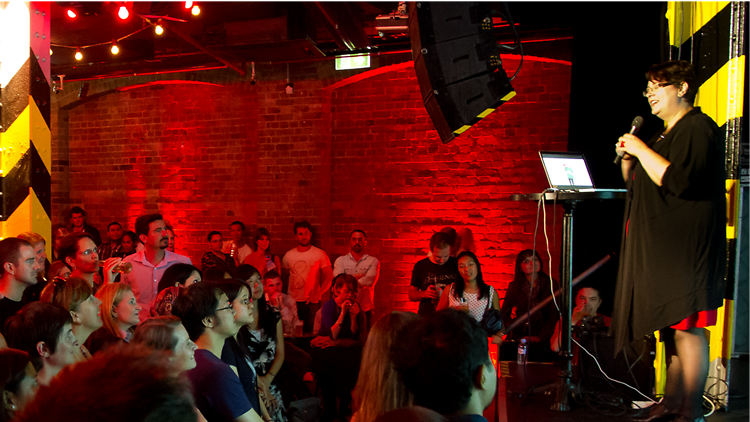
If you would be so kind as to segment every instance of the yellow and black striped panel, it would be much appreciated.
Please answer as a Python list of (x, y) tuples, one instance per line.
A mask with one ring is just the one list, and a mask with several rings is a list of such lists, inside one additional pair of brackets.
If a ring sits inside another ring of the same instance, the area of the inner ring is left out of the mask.
[(469, 125), (465, 125), (452, 132), (457, 136), (461, 134), (476, 124), (482, 119), (486, 117), (493, 112), (503, 104), (511, 99), (516, 95), (516, 91), (511, 91), (499, 100), (500, 101), (491, 108), (487, 108), (484, 112), (480, 113), (476, 118), (471, 121)]
[(49, 4), (42, 2), (25, 3), (23, 9), (14, 4), (13, 14), (16, 21), (26, 19), (28, 24), (18, 25), (19, 31), (16, 38), (19, 42), (28, 41), (25, 47), (2, 52), (3, 59), (10, 63), (18, 63), (18, 67), (12, 75), (4, 74), (5, 83), (0, 91), (0, 127), (0, 190), (2, 194), (0, 204), (0, 237), (5, 238), (26, 231), (36, 232), (47, 239), (48, 256), (51, 251), (51, 224), (49, 216), (51, 212), (51, 181), (50, 177), (51, 159), (49, 58), (49, 31), (50, 25)]

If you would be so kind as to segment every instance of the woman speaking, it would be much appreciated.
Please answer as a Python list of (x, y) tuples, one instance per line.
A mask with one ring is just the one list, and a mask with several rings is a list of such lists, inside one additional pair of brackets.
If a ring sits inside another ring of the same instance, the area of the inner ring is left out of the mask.
[(630, 194), (626, 209), (622, 253), (612, 324), (617, 350), (651, 332), (660, 330), (667, 349), (667, 378), (664, 401), (652, 407), (646, 420), (702, 421), (702, 396), (708, 370), (708, 346), (703, 328), (716, 324), (716, 309), (722, 305), (724, 291), (725, 259), (725, 224), (724, 145), (717, 124), (693, 104), (698, 88), (698, 82), (692, 65), (685, 61), (670, 61), (652, 66), (646, 74), (648, 85), (643, 94), (648, 100), (652, 113), (666, 123), (665, 129), (646, 143), (629, 133), (619, 138), (615, 151), (622, 156), (621, 170)]

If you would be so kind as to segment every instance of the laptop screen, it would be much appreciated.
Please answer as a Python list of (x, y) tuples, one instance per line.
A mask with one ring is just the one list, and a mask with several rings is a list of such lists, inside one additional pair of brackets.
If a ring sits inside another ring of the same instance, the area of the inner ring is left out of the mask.
[(594, 188), (583, 154), (576, 152), (558, 152), (540, 151), (540, 155), (549, 184), (552, 188), (577, 190)]

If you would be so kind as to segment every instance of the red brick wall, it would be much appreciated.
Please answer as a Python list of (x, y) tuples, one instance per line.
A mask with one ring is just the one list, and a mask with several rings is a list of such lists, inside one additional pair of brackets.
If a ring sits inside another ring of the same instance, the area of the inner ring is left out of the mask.
[[(539, 192), (547, 185), (536, 151), (567, 149), (570, 65), (527, 57), (519, 75), (513, 83), (518, 95), (447, 146), (441, 143), (422, 105), (417, 80), (410, 62), (363, 72), (333, 74), (330, 62), (291, 67), (295, 94), (285, 94), (286, 66), (258, 67), (259, 81), (253, 87), (247, 80), (214, 80), (224, 86), (190, 83), (146, 86), (117, 92), (104, 82), (89, 91), (107, 93), (76, 106), (60, 104), (53, 112), (54, 130), (53, 223), (65, 222), (68, 208), (81, 203), (89, 213), (89, 222), (104, 231), (109, 221), (116, 220), (130, 228), (140, 213), (161, 211), (178, 231), (178, 252), (190, 256), (196, 264), (207, 247), (204, 235), (211, 230), (226, 231), (228, 223), (239, 218), (252, 228), (263, 226), (272, 232), (272, 247), (278, 255), (294, 246), (291, 223), (305, 217), (316, 227), (315, 243), (324, 247), (332, 258), (348, 251), (347, 235), (355, 227), (367, 231), (369, 252), (382, 260), (381, 279), (376, 289), (376, 304), (380, 310), (417, 308), (405, 297), (413, 263), (424, 256), (431, 233), (447, 225), (472, 230), (487, 281), (503, 290), (512, 277), (514, 258), (519, 250), (531, 247), (536, 205), (509, 201), (511, 193)], [(513, 56), (503, 58), (508, 75), (514, 73), (519, 61)], [(557, 236), (560, 240), (561, 212), (557, 212)], [(537, 250), (545, 250), (541, 228)]]

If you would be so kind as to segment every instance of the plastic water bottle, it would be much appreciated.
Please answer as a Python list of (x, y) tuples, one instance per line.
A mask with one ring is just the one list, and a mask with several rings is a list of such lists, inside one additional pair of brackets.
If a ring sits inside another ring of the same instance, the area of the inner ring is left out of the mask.
[(517, 364), (520, 365), (526, 365), (527, 361), (527, 350), (526, 339), (521, 339), (519, 343), (517, 354)]

